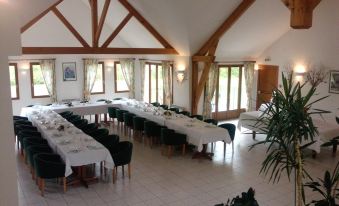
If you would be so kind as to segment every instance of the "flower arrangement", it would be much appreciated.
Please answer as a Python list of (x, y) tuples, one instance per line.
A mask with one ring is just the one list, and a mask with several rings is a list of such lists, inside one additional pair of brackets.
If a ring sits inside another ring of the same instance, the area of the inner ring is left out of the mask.
[(329, 70), (323, 66), (321, 65), (319, 66), (309, 70), (306, 74), (306, 84), (307, 82), (309, 83), (314, 87), (316, 87), (321, 83), (323, 82), (326, 83), (325, 79), (326, 79), (329, 73)]

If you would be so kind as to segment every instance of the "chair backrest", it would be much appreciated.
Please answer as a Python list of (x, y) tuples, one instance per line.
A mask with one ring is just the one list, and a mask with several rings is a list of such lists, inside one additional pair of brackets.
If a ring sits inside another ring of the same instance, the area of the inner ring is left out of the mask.
[(128, 164), (131, 162), (132, 153), (133, 149), (133, 145), (131, 142), (127, 141), (121, 141), (123, 142), (119, 142), (114, 148), (115, 149), (110, 150), (112, 157), (116, 166), (120, 166)]
[(115, 107), (108, 107), (108, 113), (110, 118), (116, 118), (116, 109), (119, 109)]
[(236, 130), (236, 126), (233, 124), (230, 123), (227, 123), (219, 125), (219, 127), (223, 128), (227, 130), (228, 130), (228, 132), (232, 141), (234, 140)]
[(144, 131), (147, 136), (160, 136), (160, 125), (159, 125), (156, 123), (152, 121), (145, 121), (144, 124)]
[(73, 114), (73, 112), (69, 111), (65, 111), (58, 114), (62, 116), (62, 117), (69, 116)]
[(100, 99), (96, 100), (96, 102), (103, 102), (108, 100), (105, 99)]
[(107, 136), (109, 134), (109, 130), (104, 128), (100, 128), (102, 129), (98, 129), (91, 132), (88, 134), (94, 138), (99, 138), (103, 136)]
[(65, 173), (65, 165), (59, 155), (55, 154), (41, 153), (34, 155), (34, 164), (36, 173), (38, 177), (47, 179), (49, 178), (64, 177)]
[(83, 128), (82, 127), (82, 131), (88, 134), (89, 133), (97, 129), (98, 127), (95, 123), (91, 123), (87, 125)]
[(179, 108), (169, 108), (170, 111), (175, 111), (173, 112), (179, 113)]
[(158, 102), (152, 102), (151, 104), (156, 107), (159, 107), (160, 105), (160, 103)]
[(144, 130), (144, 122), (146, 119), (142, 117), (136, 116), (134, 116), (133, 119), (133, 129), (136, 130), (140, 131)]
[(169, 109), (168, 108), (168, 105), (162, 104), (164, 105), (160, 105), (160, 107), (161, 107), (165, 110)]
[(182, 111), (178, 113), (181, 114), (182, 114), (186, 116), (190, 116), (190, 112), (186, 111)]
[(191, 115), (191, 118), (195, 118), (199, 120), (203, 121), (203, 116), (201, 115)]
[(42, 153), (53, 153), (52, 149), (47, 145), (30, 145), (26, 148), (26, 153), (28, 160), (28, 161), (30, 164), (30, 165), (34, 166), (34, 159), (33, 159), (35, 154)]
[(339, 123), (339, 117), (336, 117), (336, 121), (338, 125)]
[(133, 117), (136, 116), (135, 114), (127, 112), (126, 111), (123, 115), (124, 121), (126, 126), (131, 127), (133, 127)]
[(172, 139), (172, 137), (175, 132), (174, 130), (166, 128), (162, 128), (161, 131), (161, 140), (162, 144), (170, 144)]
[(209, 123), (211, 123), (215, 125), (218, 125), (218, 121), (214, 119), (205, 119), (204, 122)]
[(44, 138), (32, 137), (26, 137), (28, 138), (24, 138), (23, 142), (24, 148), (27, 148), (27, 146), (34, 145), (48, 145), (48, 144), (47, 140), (43, 139)]

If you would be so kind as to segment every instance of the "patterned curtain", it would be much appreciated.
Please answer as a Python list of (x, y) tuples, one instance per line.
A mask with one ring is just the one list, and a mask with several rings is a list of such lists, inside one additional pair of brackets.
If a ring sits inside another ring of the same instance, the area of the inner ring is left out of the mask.
[(210, 69), (208, 81), (206, 83), (204, 96), (203, 111), (203, 116), (206, 118), (211, 118), (211, 117), (212, 111), (211, 113), (212, 107), (212, 99), (214, 95), (216, 89), (216, 85), (218, 77), (218, 67), (216, 63), (212, 63)]
[(134, 99), (135, 97), (135, 71), (134, 69), (135, 63), (134, 59), (120, 59), (120, 62), (123, 75), (126, 83), (129, 89), (129, 98)]
[(143, 101), (144, 99), (144, 93), (145, 77), (145, 68), (146, 60), (140, 60), (140, 68), (141, 84), (141, 99), (139, 100)]
[(163, 87), (163, 94), (164, 92), (163, 104), (170, 105), (171, 105), (172, 101), (172, 71), (171, 62), (169, 61), (162, 61), (162, 69)]
[(253, 81), (254, 81), (254, 71), (255, 63), (253, 62), (245, 62), (244, 65), (244, 72), (246, 89), (247, 101), (247, 111), (252, 111), (253, 109), (253, 103), (254, 103), (252, 99)]
[(53, 103), (57, 102), (56, 85), (55, 65), (55, 60), (51, 59), (47, 59), (45, 60), (41, 60), (40, 63), (43, 79), (50, 97), (52, 103)]
[(92, 91), (96, 78), (98, 66), (98, 60), (96, 59), (85, 59), (84, 62), (84, 83), (83, 96), (85, 100), (90, 100), (91, 91)]

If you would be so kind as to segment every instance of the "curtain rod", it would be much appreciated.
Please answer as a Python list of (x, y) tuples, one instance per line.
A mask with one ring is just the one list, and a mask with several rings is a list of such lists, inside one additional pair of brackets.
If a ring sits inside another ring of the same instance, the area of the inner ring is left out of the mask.
[(215, 61), (215, 63), (256, 63), (256, 61)]
[(8, 61), (30, 61), (45, 60), (56, 60), (56, 58), (46, 58), (34, 59), (26, 58), (24, 59), (8, 59)]
[(138, 59), (140, 60), (153, 61), (159, 61), (160, 62), (165, 61), (174, 62), (174, 60), (159, 60), (145, 59)]
[(90, 59), (105, 60), (109, 60), (118, 61), (120, 59), (129, 59), (136, 60), (136, 58), (82, 58), (82, 60)]

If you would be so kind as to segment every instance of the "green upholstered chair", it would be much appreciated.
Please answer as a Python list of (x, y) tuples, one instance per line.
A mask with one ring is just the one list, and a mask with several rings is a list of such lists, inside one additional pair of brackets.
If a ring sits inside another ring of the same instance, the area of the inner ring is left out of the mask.
[(218, 125), (218, 121), (214, 119), (205, 119), (204, 122), (215, 125)]
[(117, 118), (116, 114), (116, 110), (120, 108), (114, 107), (108, 107), (108, 114), (110, 119), (112, 119), (113, 127), (114, 125), (114, 119)]
[(87, 124), (88, 126), (88, 120), (86, 119), (82, 119), (74, 121), (71, 123), (76, 127), (80, 129), (84, 128)]
[(26, 117), (14, 115), (13, 118), (13, 120), (28, 120), (28, 118)]
[(58, 114), (65, 118), (69, 116), (73, 115), (73, 112), (69, 111), (65, 111)]
[(113, 182), (114, 184), (117, 178), (117, 169), (120, 165), (122, 168), (123, 174), (124, 176), (124, 165), (128, 165), (128, 177), (131, 178), (131, 166), (130, 162), (131, 162), (133, 148), (133, 144), (131, 142), (127, 141), (121, 141), (123, 142), (119, 142), (114, 148), (110, 148), (109, 150), (112, 156), (114, 163), (115, 166), (114, 167), (112, 177), (113, 175)]
[[(162, 142), (163, 146), (167, 146), (167, 154), (168, 158), (170, 158), (172, 154), (173, 148), (173, 146), (182, 146), (182, 152), (183, 156), (185, 154), (186, 140), (186, 135), (178, 133), (171, 129), (163, 128), (161, 130), (161, 144)], [(162, 149), (162, 154), (164, 154), (164, 152)]]
[(153, 144), (153, 142), (158, 140), (158, 142), (160, 142), (161, 130), (163, 127), (156, 123), (152, 121), (145, 121), (144, 124), (144, 131), (145, 137), (146, 137), (151, 148), (152, 148)]
[(125, 131), (127, 131), (129, 138), (131, 135), (131, 131), (133, 128), (133, 117), (136, 116), (135, 114), (127, 112), (126, 111), (123, 115), (125, 126)]
[(35, 154), (42, 153), (53, 153), (52, 149), (46, 144), (44, 145), (31, 145), (27, 146), (26, 151), (27, 162), (30, 168), (31, 176), (32, 174), (32, 179), (35, 179), (34, 162), (34, 158), (33, 158)]
[(168, 105), (163, 104), (159, 106), (165, 110), (168, 110)]
[(203, 116), (201, 115), (192, 115), (189, 117), (194, 118), (195, 118), (201, 121), (203, 121)]
[(41, 138), (41, 133), (37, 131), (27, 130), (22, 130), (20, 131), (19, 131), (17, 136), (18, 140), (18, 141), (20, 144), (21, 154), (23, 155), (24, 148), (23, 141), (25, 138), (30, 137), (36, 137)]
[(27, 163), (27, 149), (29, 146), (36, 145), (43, 145), (48, 146), (48, 144), (47, 140), (40, 137), (36, 137), (32, 136), (33, 137), (27, 137), (23, 139), (24, 156), (25, 163)]
[[(230, 136), (232, 143), (232, 150), (234, 153), (234, 141), (236, 130), (236, 126), (234, 124), (228, 123), (224, 123), (226, 124), (222, 124), (218, 126), (227, 130)], [(226, 152), (226, 144), (224, 141), (224, 156)]]
[(159, 107), (160, 105), (160, 103), (158, 102), (152, 102), (151, 104), (155, 107)]
[(169, 108), (170, 111), (174, 111), (175, 113), (179, 113), (179, 108), (171, 107), (173, 108)]
[(186, 111), (182, 111), (177, 114), (182, 114), (186, 116), (190, 116), (190, 112)]
[(109, 130), (104, 128), (102, 128), (94, 130), (87, 134), (93, 137), (95, 139), (105, 136), (107, 136), (109, 134)]
[(133, 130), (134, 138), (140, 138), (141, 141), (141, 139), (143, 134), (144, 128), (144, 122), (146, 119), (142, 117), (136, 116), (134, 116), (133, 119)]
[(96, 130), (98, 127), (95, 123), (92, 123), (88, 124), (84, 127), (82, 129), (83, 132), (87, 134), (88, 134)]
[(45, 179), (48, 179), (63, 178), (63, 188), (65, 193), (66, 191), (66, 183), (65, 170), (66, 168), (64, 163), (60, 156), (56, 154), (40, 153), (34, 155), (34, 164), (35, 168), (36, 176), (38, 180), (39, 187), (41, 191), (41, 195), (44, 196)]

